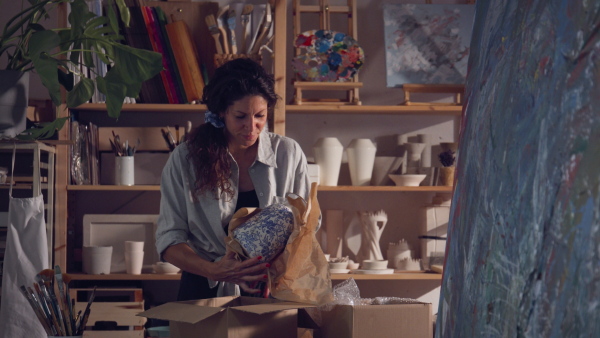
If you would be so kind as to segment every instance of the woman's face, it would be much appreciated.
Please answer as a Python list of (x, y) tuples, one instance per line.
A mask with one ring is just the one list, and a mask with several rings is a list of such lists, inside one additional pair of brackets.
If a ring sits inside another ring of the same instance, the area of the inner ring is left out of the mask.
[(234, 102), (227, 110), (224, 115), (225, 130), (229, 145), (234, 147), (245, 148), (249, 147), (255, 144), (267, 121), (268, 106), (266, 101), (263, 97), (258, 95), (254, 96), (251, 95)]

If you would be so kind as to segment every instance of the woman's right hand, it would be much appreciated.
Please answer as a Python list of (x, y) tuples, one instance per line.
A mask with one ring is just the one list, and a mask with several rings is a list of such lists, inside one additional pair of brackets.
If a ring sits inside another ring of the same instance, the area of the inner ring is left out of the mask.
[(236, 253), (227, 249), (226, 253), (221, 260), (214, 262), (213, 269), (211, 269), (211, 276), (207, 276), (212, 280), (228, 282), (238, 284), (243, 291), (250, 293), (257, 293), (261, 291), (260, 289), (254, 289), (248, 286), (257, 281), (267, 281), (266, 269), (271, 265), (268, 263), (261, 263), (260, 260), (263, 257), (254, 257), (241, 262), (236, 259)]

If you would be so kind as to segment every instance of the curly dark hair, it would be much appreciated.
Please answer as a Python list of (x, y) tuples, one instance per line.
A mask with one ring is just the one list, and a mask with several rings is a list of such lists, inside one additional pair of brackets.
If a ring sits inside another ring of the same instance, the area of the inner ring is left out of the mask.
[[(217, 69), (213, 77), (205, 87), (203, 92), (202, 103), (206, 104), (209, 110), (221, 117), (233, 103), (247, 96), (259, 95), (266, 100), (269, 112), (275, 105), (279, 97), (274, 90), (274, 79), (272, 75), (268, 74), (261, 65), (248, 58), (240, 58), (228, 62)], [(193, 164), (195, 168), (196, 179), (193, 190), (194, 198), (200, 194), (211, 191), (216, 199), (220, 198), (219, 191), (230, 199), (233, 197), (234, 191), (229, 180), (231, 173), (231, 161), (228, 155), (227, 141), (224, 128), (217, 128), (208, 122), (201, 125), (189, 134), (186, 140), (189, 151), (188, 158)]]

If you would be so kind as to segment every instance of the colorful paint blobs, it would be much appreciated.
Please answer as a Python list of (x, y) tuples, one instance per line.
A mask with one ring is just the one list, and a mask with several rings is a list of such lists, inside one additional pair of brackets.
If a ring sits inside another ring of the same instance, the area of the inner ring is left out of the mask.
[(362, 49), (353, 38), (343, 33), (326, 30), (313, 30), (302, 33), (295, 39), (295, 47), (300, 49), (301, 53), (292, 60), (292, 66), (297, 77), (303, 81), (320, 82), (342, 82), (351, 80), (363, 64), (364, 58), (364, 53)]
[(474, 12), (474, 5), (390, 4), (385, 4), (383, 12), (386, 55), (386, 67), (387, 87), (398, 87), (405, 83), (418, 84), (464, 84), (467, 70), (467, 64)]

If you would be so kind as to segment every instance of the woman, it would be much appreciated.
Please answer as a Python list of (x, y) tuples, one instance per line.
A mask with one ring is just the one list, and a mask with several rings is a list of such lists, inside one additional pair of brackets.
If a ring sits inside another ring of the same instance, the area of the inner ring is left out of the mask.
[(266, 280), (269, 263), (259, 263), (260, 257), (251, 258), (243, 262), (236, 261), (233, 252), (226, 252), (224, 238), (227, 234), (227, 226), (235, 211), (242, 207), (265, 207), (289, 193), (294, 193), (307, 199), (310, 187), (305, 156), (297, 143), (291, 139), (265, 131), (268, 111), (275, 106), (278, 98), (274, 91), (274, 79), (257, 63), (248, 59), (235, 59), (217, 69), (214, 76), (204, 90), (203, 101), (208, 107), (205, 117), (206, 123), (196, 128), (172, 153), (162, 173), (160, 213), (156, 238), (156, 245), (161, 258), (183, 269), (178, 300), (200, 299), (234, 294), (232, 286), (237, 285), (245, 292), (256, 293), (260, 291), (249, 286)]

